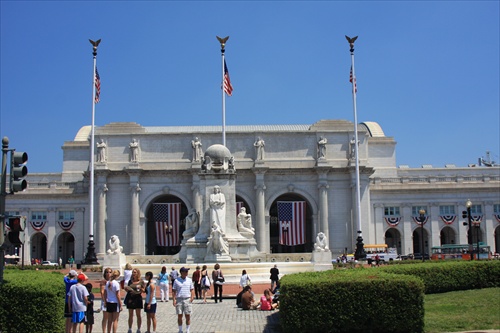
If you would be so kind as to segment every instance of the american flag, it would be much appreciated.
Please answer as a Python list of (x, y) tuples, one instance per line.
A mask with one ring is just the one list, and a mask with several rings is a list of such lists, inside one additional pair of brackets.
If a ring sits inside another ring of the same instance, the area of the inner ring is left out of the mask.
[(278, 207), (279, 233), (279, 243), (283, 245), (291, 246), (303, 244), (305, 243), (305, 219), (306, 203), (305, 201), (289, 202), (280, 201), (277, 203)]
[(232, 96), (232, 94), (233, 88), (231, 84), (229, 75), (226, 63), (224, 58), (224, 70), (223, 87), (224, 91), (228, 96)]
[(95, 72), (95, 76), (94, 80), (95, 86), (95, 94), (94, 103), (97, 104), (100, 100), (100, 77), (96, 66)]
[(243, 206), (244, 208), (244, 203), (242, 202), (236, 202), (236, 213), (237, 217), (240, 212), (240, 210)]
[(180, 246), (180, 217), (181, 203), (159, 203), (157, 204), (153, 204), (153, 216), (156, 228), (157, 244), (159, 246)]
[(356, 79), (357, 78), (353, 77), (353, 72), (352, 67), (351, 65), (350, 71), (350, 75), (349, 82), (353, 83), (354, 80), (354, 88), (356, 94), (357, 92), (357, 86)]

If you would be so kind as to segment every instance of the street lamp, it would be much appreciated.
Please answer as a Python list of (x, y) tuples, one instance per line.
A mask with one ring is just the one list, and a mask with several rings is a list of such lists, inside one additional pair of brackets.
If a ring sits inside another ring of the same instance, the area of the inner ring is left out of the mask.
[(426, 212), (424, 209), (420, 209), (419, 212), (419, 217), (416, 218), (419, 223), (420, 221), (421, 233), (421, 243), (422, 259), (423, 263), (425, 261), (425, 257), (424, 240), (424, 226), (426, 218), (425, 216)]
[(470, 199), (468, 199), (466, 203), (466, 208), (467, 222), (463, 224), (468, 224), (468, 241), (469, 247), (470, 259), (472, 262), (473, 258), (473, 248), (472, 229), (472, 222), (471, 209), (472, 203)]

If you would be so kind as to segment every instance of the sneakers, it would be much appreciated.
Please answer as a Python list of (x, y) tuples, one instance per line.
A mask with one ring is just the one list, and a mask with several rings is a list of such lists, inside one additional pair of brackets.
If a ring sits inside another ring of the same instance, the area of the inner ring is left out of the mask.
[(128, 333), (132, 333), (132, 329), (130, 327), (127, 332)]

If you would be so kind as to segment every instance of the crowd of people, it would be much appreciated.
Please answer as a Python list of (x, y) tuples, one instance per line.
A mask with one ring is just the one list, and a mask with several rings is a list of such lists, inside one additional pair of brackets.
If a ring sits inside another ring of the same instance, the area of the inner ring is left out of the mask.
[[(156, 333), (157, 287), (160, 295), (158, 302), (170, 302), (169, 291), (171, 286), (171, 298), (177, 317), (179, 333), (183, 333), (183, 322), (185, 318), (185, 332), (190, 333), (192, 306), (194, 298), (198, 299), (205, 303), (209, 291), (213, 288), (215, 304), (223, 301), (223, 287), (225, 283), (225, 278), (219, 263), (215, 264), (210, 275), (206, 265), (197, 267), (189, 278), (189, 268), (183, 267), (178, 271), (173, 267), (169, 273), (164, 265), (156, 276), (150, 271), (146, 272), (143, 278), (140, 270), (127, 263), (124, 269), (122, 279), (120, 271), (109, 268), (104, 268), (102, 278), (99, 283), (101, 305), (96, 311), (94, 307), (94, 296), (92, 292), (93, 285), (89, 283), (83, 284), (88, 280), (87, 276), (72, 269), (64, 277), (66, 288), (65, 310), (64, 312), (66, 328), (65, 332), (82, 333), (85, 327), (85, 333), (92, 333), (94, 322), (94, 313), (102, 311), (102, 332), (117, 333), (119, 316), (124, 309), (128, 309), (128, 333), (132, 333), (135, 319), (135, 332), (140, 333), (142, 328), (142, 312), (146, 312), (146, 333)], [(241, 290), (237, 296), (236, 304), (238, 308), (245, 310), (259, 310), (266, 311), (273, 310), (279, 307), (279, 271), (276, 265), (270, 270), (271, 288), (264, 290), (264, 294), (257, 301), (252, 290), (252, 280), (246, 270), (242, 270), (239, 286)], [(122, 301), (122, 290), (126, 295)]]

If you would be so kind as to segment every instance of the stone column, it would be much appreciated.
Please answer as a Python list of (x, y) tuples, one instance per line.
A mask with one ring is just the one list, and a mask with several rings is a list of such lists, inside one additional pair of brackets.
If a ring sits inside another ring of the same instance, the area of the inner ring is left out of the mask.
[(403, 222), (403, 236), (402, 249), (402, 253), (407, 254), (415, 252), (413, 246), (413, 232), (412, 223), (413, 223), (411, 215), (411, 207), (407, 204), (405, 204), (401, 207), (403, 211), (402, 215), (403, 219), (402, 224)]
[(108, 189), (106, 184), (99, 184), (98, 180), (98, 213), (96, 227), (94, 231), (97, 237), (93, 237), (97, 242), (97, 255), (103, 256), (106, 252), (106, 211), (107, 205), (106, 198)]
[(486, 201), (484, 204), (484, 212), (482, 221), (480, 226), (481, 228), (481, 241), (484, 242), (490, 246), (490, 251), (495, 253), (495, 231), (494, 233), (495, 228), (498, 224), (494, 216), (494, 202), (490, 201)]
[[(375, 235), (375, 239), (374, 243), (385, 243), (385, 237), (384, 239), (385, 233), (384, 234), (385, 223), (386, 225), (384, 218), (384, 208), (382, 204), (374, 204), (374, 215)], [(365, 239), (365, 244), (368, 243), (368, 239)]]
[(270, 240), (268, 236), (269, 234), (269, 221), (266, 221), (265, 216), (265, 191), (266, 187), (264, 183), (264, 175), (267, 170), (260, 170), (254, 170), (256, 178), (256, 184), (254, 188), (256, 191), (256, 210), (255, 214), (256, 218), (255, 224), (256, 232), (256, 238), (258, 250), (264, 253), (270, 253)]
[[(318, 232), (323, 232), (326, 236), (330, 242), (329, 228), (328, 219), (328, 190), (329, 186), (326, 181), (322, 181), (318, 184), (319, 194), (320, 214)], [(330, 248), (330, 243), (329, 246)]]
[(429, 203), (428, 206), (430, 211), (428, 213), (429, 219), (426, 224), (430, 224), (430, 237), (428, 238), (429, 242), (428, 246), (426, 249), (431, 256), (431, 248), (434, 246), (441, 246), (440, 230), (439, 207), (439, 203)]
[(139, 202), (139, 194), (141, 190), (140, 185), (139, 187), (138, 179), (131, 179), (137, 177), (131, 177), (130, 187), (131, 191), (131, 218), (130, 239), (131, 243), (130, 252), (131, 255), (138, 255), (140, 251), (139, 250), (139, 238), (141, 233), (139, 232), (140, 228), (140, 218), (139, 213), (140, 209)]
[[(463, 226), (462, 223), (463, 219), (461, 220), (457, 219), (458, 227), (457, 226), (458, 232), (458, 237), (459, 241), (458, 244), (469, 244), (468, 239), (467, 235), (468, 235), (469, 226)], [(465, 202), (460, 202), (456, 204), (458, 208), (457, 217), (461, 217), (463, 211), (466, 211), (467, 209), (465, 205)], [(472, 229), (471, 227), (471, 231), (472, 233)]]

